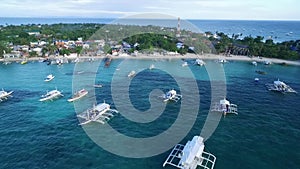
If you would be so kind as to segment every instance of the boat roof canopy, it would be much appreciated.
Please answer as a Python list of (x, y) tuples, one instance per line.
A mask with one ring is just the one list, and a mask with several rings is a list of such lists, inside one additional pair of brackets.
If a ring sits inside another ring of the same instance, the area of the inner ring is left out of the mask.
[(177, 94), (177, 92), (173, 89), (171, 90), (167, 93), (173, 94)]
[(220, 104), (223, 105), (230, 105), (230, 102), (224, 98), (225, 99), (220, 100)]
[(108, 108), (110, 108), (110, 105), (106, 103), (100, 103), (102, 104), (98, 104), (95, 108), (95, 110), (100, 111), (102, 111)]
[(183, 166), (192, 164), (195, 158), (196, 157), (200, 158), (202, 155), (203, 150), (204, 152), (204, 147), (203, 138), (199, 136), (194, 136), (192, 140), (187, 143), (184, 147), (181, 160), (180, 161), (180, 162)]
[(273, 84), (278, 85), (285, 85), (285, 83), (279, 80), (273, 82), (275, 83)]

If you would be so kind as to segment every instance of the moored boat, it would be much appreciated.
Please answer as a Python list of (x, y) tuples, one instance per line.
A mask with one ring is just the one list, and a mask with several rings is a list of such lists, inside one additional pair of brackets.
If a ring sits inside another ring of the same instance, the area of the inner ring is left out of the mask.
[(149, 68), (151, 70), (155, 68), (154, 64), (151, 64)]
[(68, 102), (72, 102), (80, 99), (88, 94), (88, 91), (84, 89), (81, 89), (80, 91), (73, 93), (75, 94), (71, 97), (73, 98), (68, 99)]
[(14, 92), (12, 91), (8, 92), (3, 90), (3, 88), (1, 92), (0, 90), (0, 102), (6, 100), (10, 97), (12, 97), (12, 95), (10, 95)]
[(97, 105), (95, 105), (91, 108), (77, 115), (77, 117), (79, 117), (81, 121), (79, 125), (83, 125), (87, 124), (91, 122), (97, 122), (103, 124), (104, 124), (108, 121), (113, 117), (115, 113), (118, 113), (118, 111), (110, 108), (110, 105), (104, 102)]
[(264, 65), (271, 65), (273, 63), (270, 61), (266, 60), (265, 62), (264, 60)]
[(273, 84), (266, 84), (267, 89), (270, 91), (275, 91), (283, 93), (298, 93), (288, 85), (282, 81), (279, 80), (279, 79), (275, 81), (274, 80)]
[(226, 63), (228, 61), (225, 59), (219, 59), (218, 62), (221, 63)]
[(201, 59), (196, 59), (195, 64), (201, 66), (205, 65), (205, 62)]
[(236, 104), (232, 104), (227, 100), (225, 98), (221, 100), (220, 99), (219, 103), (216, 104), (215, 107), (213, 107), (212, 111), (215, 111), (224, 113), (225, 116), (228, 113), (232, 114), (236, 114), (237, 115), (238, 113), (237, 106)]
[(196, 169), (197, 167), (207, 169), (213, 169), (215, 164), (216, 158), (213, 154), (204, 151), (204, 146), (205, 148), (203, 137), (199, 136), (194, 136), (192, 140), (187, 142), (185, 145), (179, 144), (176, 145), (171, 152), (163, 164), (163, 167), (167, 166), (165, 165), (170, 165), (180, 169)]
[(100, 88), (104, 86), (101, 84), (94, 84), (93, 87), (98, 88)]
[(255, 60), (254, 62), (253, 60), (252, 65), (257, 66), (257, 62)]
[(175, 102), (179, 101), (182, 97), (182, 95), (178, 94), (177, 94), (176, 90), (173, 89), (169, 91), (165, 94), (164, 93), (163, 99), (164, 97), (164, 102), (171, 101), (175, 101)]
[(46, 82), (48, 82), (54, 79), (55, 76), (51, 74), (47, 75), (47, 77), (43, 80)]
[(184, 67), (188, 66), (188, 63), (186, 62), (185, 61), (182, 65), (182, 67)]
[(22, 60), (21, 63), (22, 65), (27, 64), (27, 60)]
[(41, 96), (41, 99), (38, 100), (41, 101), (41, 102), (44, 101), (51, 101), (58, 98), (63, 96), (60, 91), (59, 92), (56, 88), (55, 90), (51, 90), (53, 91), (48, 92), (44, 95)]
[(135, 76), (136, 74), (136, 73), (133, 69), (128, 75), (129, 78), (131, 78)]

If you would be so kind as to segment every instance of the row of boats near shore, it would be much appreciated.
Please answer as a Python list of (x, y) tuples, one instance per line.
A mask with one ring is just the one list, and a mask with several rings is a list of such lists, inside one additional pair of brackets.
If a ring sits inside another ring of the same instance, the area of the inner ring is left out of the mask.
[[(43, 58), (35, 59), (31, 60), (26, 58), (24, 59), (18, 59), (20, 58), (14, 59), (15, 58), (9, 59), (4, 59), (2, 64), (7, 65), (9, 65), (15, 62), (15, 63), (19, 63), (22, 65), (24, 65), (31, 62), (43, 62), (47, 64), (48, 65), (61, 65), (71, 63), (89, 62), (92, 62), (98, 59), (102, 59), (103, 58), (91, 57), (78, 57), (74, 58), (62, 57), (50, 57), (48, 58)], [(112, 59), (110, 56), (106, 56), (108, 57), (104, 58), (105, 64), (105, 66), (109, 66)]]
[[(55, 90), (47, 91), (47, 92), (44, 96), (43, 94), (39, 100), (40, 101), (42, 102), (47, 101), (52, 101), (63, 96), (64, 96), (61, 91), (60, 91), (56, 89)], [(82, 89), (74, 93), (72, 97), (67, 100), (69, 102), (73, 102), (80, 99), (88, 94), (88, 91), (86, 89)]]

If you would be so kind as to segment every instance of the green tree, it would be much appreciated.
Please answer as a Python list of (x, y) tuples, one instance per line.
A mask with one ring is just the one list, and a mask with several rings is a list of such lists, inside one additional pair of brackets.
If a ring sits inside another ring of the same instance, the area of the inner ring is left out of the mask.
[(36, 57), (37, 55), (38, 54), (34, 51), (30, 51), (32, 52), (29, 52), (29, 57)]
[(65, 55), (70, 55), (70, 50), (68, 49), (63, 49), (65, 48), (59, 50), (59, 54), (64, 56)]

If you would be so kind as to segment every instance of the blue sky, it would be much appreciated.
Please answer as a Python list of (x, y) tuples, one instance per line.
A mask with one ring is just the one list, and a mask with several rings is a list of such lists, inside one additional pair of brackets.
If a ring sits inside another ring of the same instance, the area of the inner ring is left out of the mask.
[(155, 13), (161, 13), (185, 19), (221, 19), (272, 20), (300, 20), (300, 14), (299, 10), (300, 2), (299, 0), (179, 0), (134, 0), (136, 1), (128, 0), (52, 0), (0, 0), (0, 16), (3, 17), (86, 17), (109, 18), (115, 18), (124, 17), (137, 14), (154, 12)]

